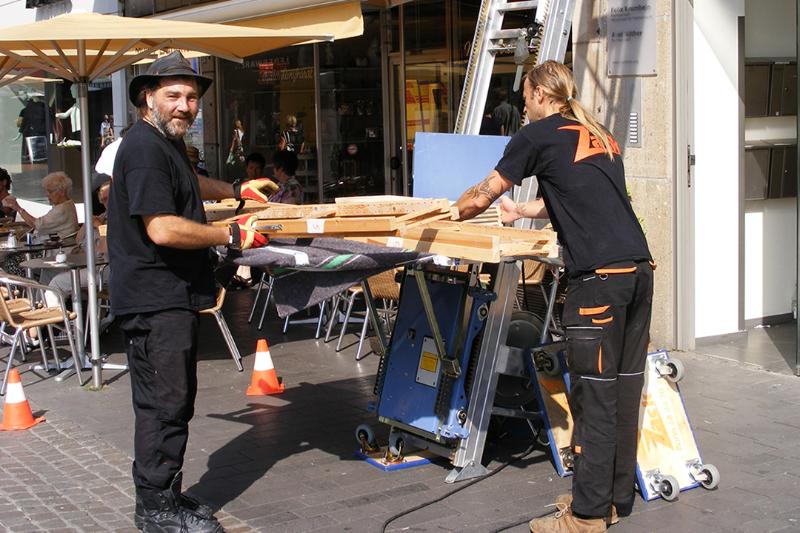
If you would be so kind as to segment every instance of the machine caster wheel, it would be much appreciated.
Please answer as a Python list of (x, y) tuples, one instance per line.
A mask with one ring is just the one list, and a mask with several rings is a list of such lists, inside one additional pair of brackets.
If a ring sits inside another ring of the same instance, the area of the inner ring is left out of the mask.
[(356, 428), (355, 433), (356, 439), (361, 447), (362, 452), (375, 451), (379, 448), (377, 442), (374, 432), (371, 426), (367, 424), (361, 424)]
[(700, 473), (704, 479), (698, 479), (698, 482), (706, 489), (711, 490), (717, 487), (720, 478), (720, 474), (717, 468), (712, 464), (705, 464), (701, 466)]
[(680, 491), (680, 487), (676, 478), (670, 475), (666, 475), (662, 477), (658, 483), (658, 491), (660, 496), (667, 501), (672, 501), (676, 500)]
[(404, 446), (404, 441), (401, 434), (393, 433), (389, 435), (388, 451), (395, 460), (400, 460), (402, 457)]
[(560, 364), (556, 355), (545, 351), (538, 351), (534, 353), (534, 360), (537, 371), (542, 372), (546, 375), (552, 377), (558, 376), (560, 373)]

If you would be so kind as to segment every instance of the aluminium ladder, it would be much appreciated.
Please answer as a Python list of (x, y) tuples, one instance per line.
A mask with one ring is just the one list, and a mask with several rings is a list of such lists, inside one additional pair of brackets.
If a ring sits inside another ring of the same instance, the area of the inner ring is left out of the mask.
[[(515, 90), (519, 88), (523, 66), (529, 57), (529, 49), (533, 49), (535, 65), (551, 59), (563, 61), (570, 32), (576, 0), (509, 1), (503, 0), (483, 0), (465, 76), (464, 87), (456, 121), (455, 133), (478, 134), (486, 101), (496, 54), (513, 51), (517, 70)], [(499, 375), (509, 364), (510, 349), (505, 345), (519, 278), (519, 269), (515, 261), (499, 263), (494, 285), (497, 299), (490, 304), (472, 387), (465, 426), (469, 433), (467, 438), (459, 441), (452, 460), (454, 468), (446, 478), (446, 482), (455, 482), (486, 474), (487, 470), (481, 463)], [(529, 10), (536, 8), (535, 23), (526, 29), (502, 29), (504, 13)], [(536, 191), (535, 179), (527, 178), (515, 195), (519, 202), (534, 198)], [(552, 311), (557, 284), (554, 279), (548, 303), (548, 318)]]
[[(571, 27), (575, 0), (551, 0), (531, 1), (483, 0), (480, 9), (455, 126), (455, 134), (477, 134), (480, 127), (496, 53), (513, 51), (517, 70), (515, 88), (519, 87), (523, 67), (529, 58), (531, 48), (537, 64), (550, 59), (563, 60)], [(499, 373), (518, 373), (521, 360), (519, 350), (505, 345), (520, 272), (514, 260), (499, 263), (494, 284), (496, 298), (489, 307), (471, 389), (469, 405), (465, 422), (469, 437), (459, 440), (454, 450), (394, 427), (391, 431), (400, 433), (409, 442), (451, 459), (454, 469), (450, 471), (445, 480), (450, 483), (480, 476), (489, 472), (481, 463), (489, 422), (493, 411), (500, 412), (493, 405)], [(527, 28), (507, 30), (502, 28), (505, 13), (529, 10), (536, 9), (535, 22)], [(381, 350), (385, 353), (388, 342), (375, 312), (371, 307), (370, 318), (378, 339)], [(523, 201), (535, 196), (535, 180), (527, 178), (514, 196)], [(557, 283), (553, 282), (548, 301), (547, 317), (551, 317)], [(368, 306), (372, 307), (372, 297), (367, 283), (362, 283)], [(437, 325), (430, 305), (425, 305), (432, 329)], [(546, 326), (541, 337), (542, 343), (547, 333)], [(444, 352), (444, 346), (437, 346), (437, 351)]]

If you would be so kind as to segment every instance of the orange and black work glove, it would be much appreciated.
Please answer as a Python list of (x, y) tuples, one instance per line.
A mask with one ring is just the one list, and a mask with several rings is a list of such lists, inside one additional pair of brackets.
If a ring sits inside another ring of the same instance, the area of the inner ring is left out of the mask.
[(268, 238), (257, 231), (254, 227), (254, 225), (258, 219), (256, 215), (252, 214), (243, 216), (229, 226), (231, 238), (228, 247), (234, 250), (243, 250), (265, 246), (269, 242)]
[(279, 190), (279, 186), (274, 182), (267, 178), (259, 178), (234, 184), (234, 195), (235, 199), (241, 201), (252, 200), (264, 203), (268, 203), (268, 197)]

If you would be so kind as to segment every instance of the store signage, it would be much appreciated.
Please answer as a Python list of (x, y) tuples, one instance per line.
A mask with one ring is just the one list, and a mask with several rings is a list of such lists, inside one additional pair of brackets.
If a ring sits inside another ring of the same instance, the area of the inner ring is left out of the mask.
[(608, 0), (607, 31), (607, 44), (608, 76), (652, 76), (657, 74), (656, 65), (656, 0)]

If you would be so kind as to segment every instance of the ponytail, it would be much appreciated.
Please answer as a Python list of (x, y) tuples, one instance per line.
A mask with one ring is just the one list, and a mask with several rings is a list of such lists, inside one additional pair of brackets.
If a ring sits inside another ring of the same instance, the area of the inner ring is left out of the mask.
[(615, 153), (619, 152), (613, 139), (588, 110), (581, 105), (576, 98), (577, 94), (573, 77), (571, 71), (564, 65), (555, 61), (549, 60), (528, 71), (526, 77), (533, 87), (541, 86), (546, 95), (555, 100), (564, 102), (559, 109), (561, 115), (575, 120), (588, 129), (591, 135), (599, 140), (611, 160)]

